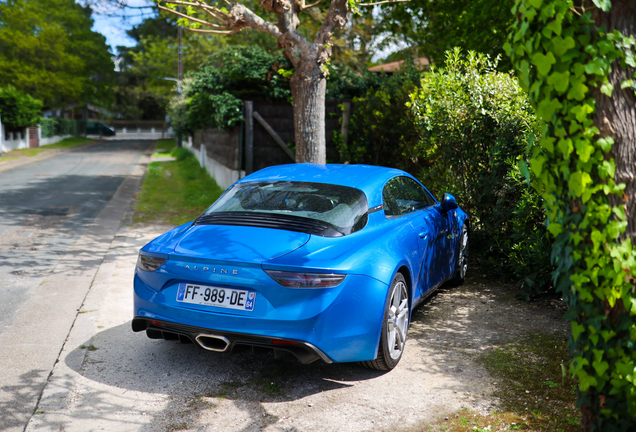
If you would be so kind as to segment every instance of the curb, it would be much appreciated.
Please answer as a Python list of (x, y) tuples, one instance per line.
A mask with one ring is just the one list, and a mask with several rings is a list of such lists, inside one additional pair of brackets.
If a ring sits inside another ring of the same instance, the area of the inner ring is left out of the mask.
[(0, 172), (9, 170), (20, 166), (39, 161), (47, 159), (61, 153), (68, 151), (89, 147), (106, 141), (104, 140), (97, 140), (93, 142), (71, 147), (66, 148), (62, 149), (47, 149), (47, 151), (39, 154), (35, 156), (29, 157), (21, 158), (17, 160), (8, 161), (4, 162), (0, 161)]

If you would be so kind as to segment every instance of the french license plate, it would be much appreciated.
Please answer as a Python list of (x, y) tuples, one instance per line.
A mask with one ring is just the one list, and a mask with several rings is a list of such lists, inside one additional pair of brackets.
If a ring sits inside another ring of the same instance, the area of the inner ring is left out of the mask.
[(228, 308), (240, 310), (254, 311), (256, 293), (251, 291), (200, 285), (180, 283), (178, 289), (176, 300), (179, 302)]

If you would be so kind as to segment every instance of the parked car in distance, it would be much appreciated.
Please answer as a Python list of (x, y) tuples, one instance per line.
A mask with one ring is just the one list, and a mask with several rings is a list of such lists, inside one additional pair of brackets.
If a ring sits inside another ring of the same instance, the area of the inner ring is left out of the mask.
[(114, 136), (116, 135), (115, 128), (107, 125), (101, 122), (90, 121), (86, 123), (86, 135)]
[(140, 250), (134, 278), (134, 332), (146, 331), (148, 337), (196, 343), (208, 350), (222, 352), (245, 346), (265, 347), (294, 354), (303, 364), (319, 360), (326, 362), (359, 362), (373, 369), (390, 370), (397, 365), (403, 353), (413, 308), (447, 281), (462, 283), (467, 271), (469, 219), (450, 194), (444, 194), (441, 203), (412, 176), (400, 170), (375, 166), (294, 164), (266, 168), (243, 178), (226, 190), (217, 201), (194, 221), (175, 228), (150, 242)]

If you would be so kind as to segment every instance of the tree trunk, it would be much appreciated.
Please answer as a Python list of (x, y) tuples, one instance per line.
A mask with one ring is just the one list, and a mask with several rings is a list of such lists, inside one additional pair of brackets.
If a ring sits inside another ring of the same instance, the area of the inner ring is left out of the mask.
[[(612, 151), (616, 163), (615, 182), (618, 184), (622, 183), (626, 185), (623, 197), (613, 197), (612, 205), (624, 205), (627, 217), (628, 227), (622, 239), (631, 238), (632, 244), (636, 244), (636, 98), (634, 92), (631, 88), (621, 89), (621, 82), (634, 78), (634, 68), (629, 67), (623, 68), (617, 60), (612, 66), (609, 79), (614, 88), (612, 97), (608, 97), (595, 88), (595, 97), (597, 101), (595, 125), (600, 131), (602, 136), (611, 136), (614, 140)], [(613, 0), (610, 11), (606, 13), (596, 8), (594, 16), (597, 25), (606, 27), (609, 32), (617, 30), (626, 36), (636, 36), (636, 2), (632, 0)]]
[[(596, 100), (595, 126), (599, 129), (601, 137), (613, 137), (612, 154), (616, 164), (615, 183), (627, 185), (622, 196), (611, 196), (609, 200), (612, 206), (624, 206), (628, 224), (627, 228), (620, 241), (631, 239), (632, 244), (636, 244), (636, 96), (631, 88), (621, 89), (621, 83), (634, 77), (634, 68), (623, 66), (616, 60), (612, 66), (608, 79), (614, 88), (611, 98), (605, 95), (597, 88), (593, 89), (592, 93)], [(598, 27), (604, 26), (609, 33), (617, 30), (626, 36), (636, 36), (636, 2), (632, 0), (613, 0), (610, 11), (606, 12), (589, 4), (593, 11), (593, 17)], [(597, 415), (603, 409), (604, 397), (591, 388), (587, 392), (586, 402), (581, 406), (582, 416), (582, 430), (588, 432), (598, 427)], [(629, 316), (629, 312), (623, 307), (623, 302), (619, 301), (612, 307), (606, 304), (606, 315), (615, 321), (621, 316)]]
[(292, 77), (290, 84), (293, 100), (296, 153), (296, 163), (317, 163), (322, 164), (326, 163), (325, 107), (326, 87), (326, 78), (322, 76), (314, 59), (315, 68), (317, 73), (303, 74), (297, 70)]

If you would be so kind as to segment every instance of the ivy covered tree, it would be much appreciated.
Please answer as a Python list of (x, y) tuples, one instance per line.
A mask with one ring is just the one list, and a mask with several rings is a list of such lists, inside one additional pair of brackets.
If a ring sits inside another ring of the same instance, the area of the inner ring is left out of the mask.
[[(243, 4), (224, 0), (225, 6), (219, 7), (211, 5), (199, 0), (188, 1), (174, 0), (157, 0), (160, 9), (171, 12), (181, 17), (189, 30), (196, 32), (228, 35), (237, 33), (243, 29), (251, 29), (266, 33), (277, 39), (278, 47), (283, 49), (284, 56), (292, 63), (294, 70), (290, 83), (294, 109), (296, 156), (296, 162), (326, 163), (325, 111), (326, 79), (329, 72), (328, 66), (332, 50), (334, 30), (346, 26), (350, 14), (358, 11), (358, 7), (405, 0), (385, 0), (374, 3), (358, 3), (354, 0), (331, 0), (330, 6), (320, 0), (307, 5), (304, 0), (259, 0), (260, 7), (275, 15), (277, 22), (267, 22)], [(298, 28), (301, 21), (299, 16), (304, 11), (306, 12), (312, 8), (316, 8), (323, 12), (322, 24), (313, 38), (304, 35)], [(178, 7), (183, 8), (183, 12), (179, 12)]]
[(552, 256), (556, 269), (557, 288), (569, 306), (567, 316), (572, 326), (571, 349), (574, 358), (570, 369), (579, 379), (577, 402), (582, 411), (583, 431), (636, 431), (636, 256), (633, 243), (636, 239), (636, 70), (636, 3), (632, 0), (517, 0), (513, 11), (517, 17), (512, 39), (506, 48), (518, 71), (520, 80), (538, 114), (546, 123), (542, 138), (530, 161), (530, 166), (537, 180), (535, 185), (543, 194), (547, 209), (548, 229), (555, 239)]

